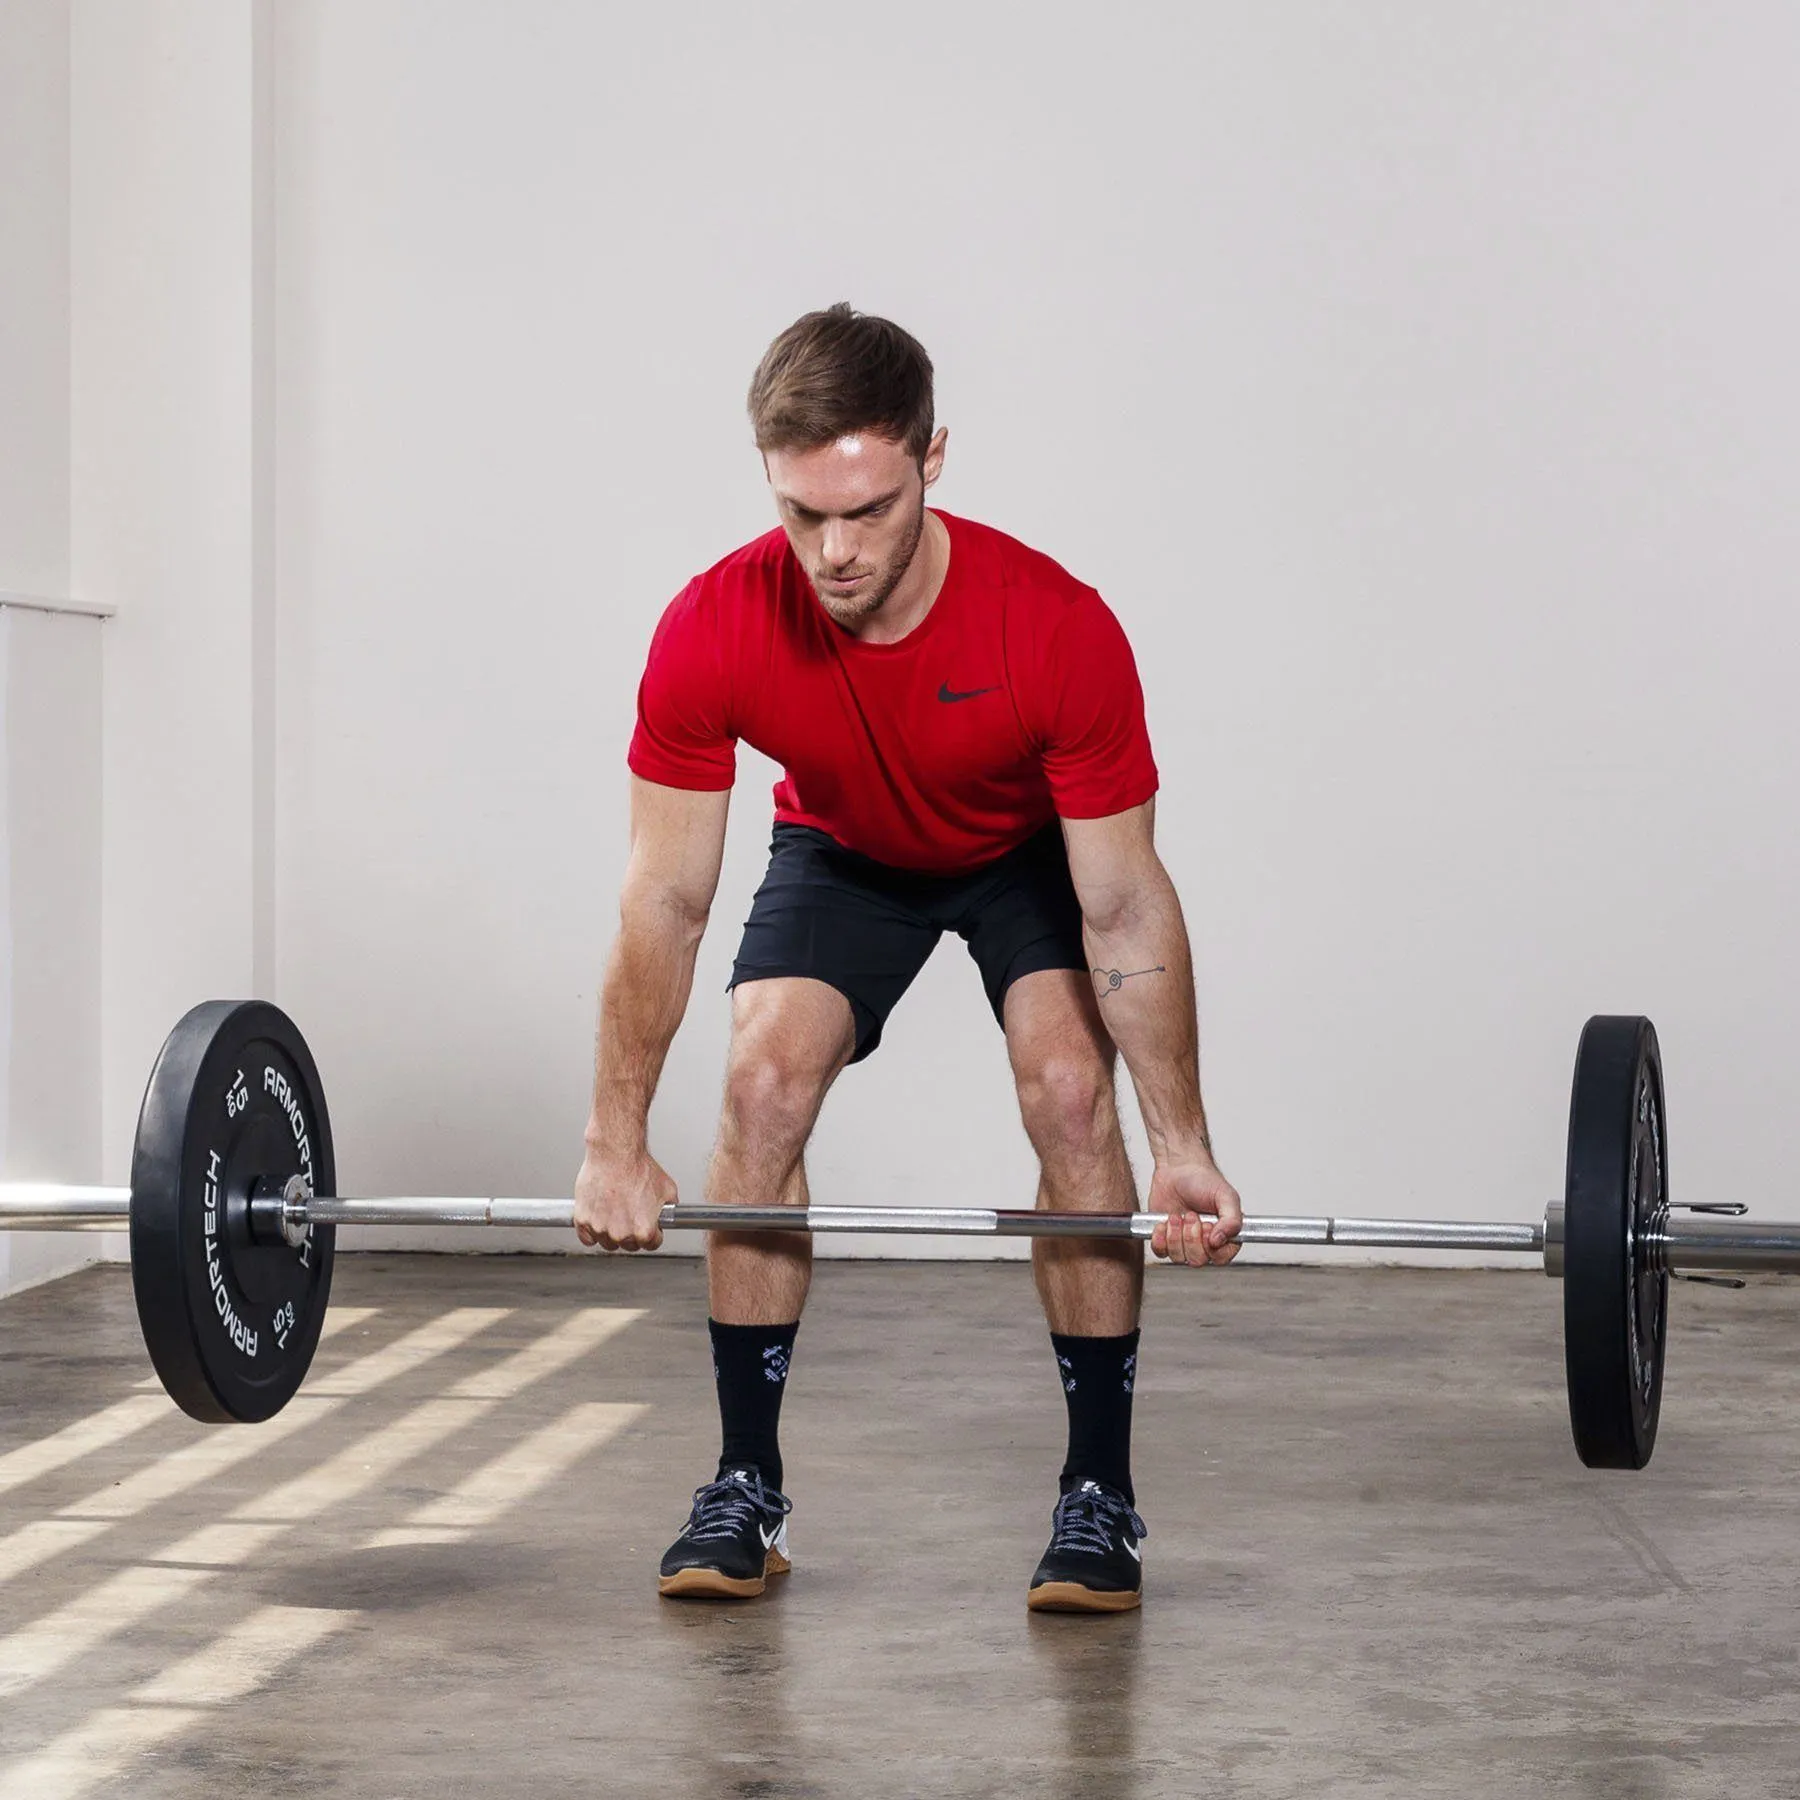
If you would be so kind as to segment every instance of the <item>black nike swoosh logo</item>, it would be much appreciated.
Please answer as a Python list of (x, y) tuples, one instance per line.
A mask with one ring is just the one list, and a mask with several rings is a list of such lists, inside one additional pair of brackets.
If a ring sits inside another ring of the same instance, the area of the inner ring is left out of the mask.
[(952, 703), (968, 700), (992, 692), (1001, 691), (997, 685), (964, 692), (956, 692), (950, 689), (947, 682), (940, 685), (938, 698), (941, 702)]

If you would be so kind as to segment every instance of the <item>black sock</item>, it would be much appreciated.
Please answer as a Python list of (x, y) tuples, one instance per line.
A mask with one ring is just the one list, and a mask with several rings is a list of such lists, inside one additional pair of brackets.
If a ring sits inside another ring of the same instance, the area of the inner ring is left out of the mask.
[(709, 1320), (722, 1429), (721, 1474), (733, 1468), (755, 1468), (768, 1486), (780, 1490), (783, 1472), (778, 1440), (779, 1413), (798, 1322), (778, 1325), (732, 1325)]
[(1136, 1505), (1130, 1470), (1130, 1433), (1139, 1330), (1118, 1336), (1076, 1336), (1050, 1333), (1070, 1419), (1068, 1451), (1061, 1478), (1061, 1491), (1066, 1493), (1084, 1478), (1102, 1482), (1118, 1490), (1130, 1504)]

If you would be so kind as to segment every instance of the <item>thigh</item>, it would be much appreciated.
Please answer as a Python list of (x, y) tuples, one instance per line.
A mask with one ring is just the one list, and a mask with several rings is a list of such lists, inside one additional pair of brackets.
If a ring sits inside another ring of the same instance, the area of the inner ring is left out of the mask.
[(966, 912), (955, 926), (978, 966), (991, 1009), (1004, 1028), (1007, 1024), (1007, 995), (1020, 978), (1046, 971), (1087, 971), (1081, 909), (1070, 872), (1060, 826), (1054, 823), (1002, 859), (991, 875), (971, 886)]
[(878, 1046), (887, 1017), (936, 946), (941, 930), (882, 886), (881, 882), (819, 832), (778, 825), (772, 841), (770, 867), (753, 901), (729, 985), (734, 992), (745, 984), (799, 978), (831, 987), (849, 1004), (856, 1029), (851, 1062), (863, 1060)]
[(732, 991), (732, 1018), (726, 1077), (750, 1065), (779, 1071), (784, 1079), (821, 1097), (854, 1054), (858, 1034), (853, 1010), (844, 995), (828, 984), (804, 977), (773, 977), (744, 982)]

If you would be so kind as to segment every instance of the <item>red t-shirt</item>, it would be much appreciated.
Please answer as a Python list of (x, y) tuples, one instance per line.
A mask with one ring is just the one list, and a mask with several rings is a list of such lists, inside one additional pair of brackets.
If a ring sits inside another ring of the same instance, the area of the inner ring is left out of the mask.
[(897, 643), (867, 644), (830, 619), (779, 528), (740, 549), (688, 584), (666, 608), (650, 647), (628, 761), (636, 775), (660, 785), (718, 791), (733, 786), (738, 739), (784, 765), (784, 779), (774, 788), (775, 818), (820, 828), (846, 847), (894, 867), (942, 873), (968, 870), (1002, 854), (1054, 818), (1100, 818), (1138, 806), (1158, 788), (1135, 661), (1123, 630), (1103, 599), (1048, 558), (994, 529), (938, 512), (950, 536), (950, 559), (943, 587), (923, 621)]

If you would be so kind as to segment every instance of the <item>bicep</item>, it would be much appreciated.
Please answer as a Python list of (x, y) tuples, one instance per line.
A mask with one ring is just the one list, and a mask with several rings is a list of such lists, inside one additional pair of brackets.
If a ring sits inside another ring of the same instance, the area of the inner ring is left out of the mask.
[(1136, 806), (1101, 818), (1061, 818), (1061, 824), (1072, 878), (1085, 920), (1092, 927), (1102, 931), (1128, 917), (1146, 893), (1167, 879), (1154, 844), (1155, 796)]
[(731, 791), (669, 787), (635, 775), (631, 776), (631, 850), (621, 902), (668, 906), (688, 917), (703, 919), (709, 912), (721, 871)]

